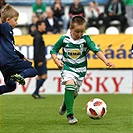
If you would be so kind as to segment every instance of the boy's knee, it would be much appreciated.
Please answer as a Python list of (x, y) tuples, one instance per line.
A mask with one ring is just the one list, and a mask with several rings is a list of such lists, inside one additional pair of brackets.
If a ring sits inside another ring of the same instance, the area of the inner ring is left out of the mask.
[(12, 84), (8, 84), (6, 85), (10, 88), (10, 92), (14, 91), (16, 88), (16, 83)]

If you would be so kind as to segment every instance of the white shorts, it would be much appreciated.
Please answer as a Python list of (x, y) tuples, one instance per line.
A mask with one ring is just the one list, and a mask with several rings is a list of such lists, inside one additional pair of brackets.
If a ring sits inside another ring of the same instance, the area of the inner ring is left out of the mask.
[(70, 80), (73, 80), (75, 84), (75, 85), (77, 88), (76, 92), (77, 91), (79, 91), (79, 89), (81, 86), (84, 78), (82, 77), (78, 77), (80, 76), (76, 74), (76, 73), (65, 70), (63, 70), (61, 74), (62, 79), (61, 83), (63, 84), (61, 85), (66, 85), (66, 82)]

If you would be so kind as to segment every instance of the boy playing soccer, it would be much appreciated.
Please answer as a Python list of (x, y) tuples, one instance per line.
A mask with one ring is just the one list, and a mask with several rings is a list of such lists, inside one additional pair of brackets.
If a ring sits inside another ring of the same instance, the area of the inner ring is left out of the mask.
[(22, 54), (14, 48), (14, 44), (13, 29), (17, 24), (17, 21), (19, 14), (10, 4), (6, 4), (2, 10), (1, 15), (2, 24), (0, 24), (0, 69), (3, 75), (4, 79), (6, 85), (4, 85), (0, 86), (0, 94), (11, 92), (15, 90), (16, 88), (16, 82), (17, 82), (22, 85), (26, 84), (24, 79), (28, 77), (32, 77), (36, 76), (37, 72), (31, 65), (32, 65), (32, 63), (25, 59), (24, 55)]
[[(52, 58), (60, 70), (61, 68), (62, 70), (61, 74), (62, 80), (62, 84), (65, 85), (65, 89), (64, 100), (62, 106), (60, 107), (59, 114), (62, 115), (67, 111), (67, 117), (70, 124), (74, 124), (78, 121), (74, 116), (73, 110), (73, 106), (74, 100), (78, 94), (79, 93), (77, 93), (81, 85), (86, 73), (87, 69), (87, 54), (89, 51), (90, 50), (94, 52), (105, 64), (111, 68), (114, 68), (114, 64), (113, 64), (107, 60), (103, 53), (101, 51), (99, 47), (95, 45), (96, 44), (92, 41), (91, 41), (90, 37), (86, 34), (84, 32), (86, 26), (86, 22), (84, 18), (80, 16), (76, 16), (72, 18), (70, 25), (70, 32), (62, 36), (61, 37), (56, 43), (53, 47), (51, 51), (50, 51)], [(59, 51), (62, 47), (63, 49), (63, 56), (62, 60), (58, 60), (57, 55)]]

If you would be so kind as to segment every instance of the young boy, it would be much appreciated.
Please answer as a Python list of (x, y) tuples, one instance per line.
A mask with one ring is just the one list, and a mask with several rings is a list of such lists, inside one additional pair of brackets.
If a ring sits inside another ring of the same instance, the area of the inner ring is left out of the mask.
[[(87, 69), (87, 54), (89, 51), (90, 50), (94, 52), (105, 64), (111, 68), (114, 68), (114, 64), (113, 64), (107, 60), (103, 53), (101, 51), (99, 47), (95, 45), (96, 44), (92, 41), (91, 41), (90, 37), (86, 34), (84, 32), (86, 26), (86, 22), (84, 18), (80, 16), (76, 16), (72, 18), (70, 25), (70, 32), (60, 38), (53, 47), (51, 51), (50, 51), (52, 58), (60, 70), (61, 68), (62, 70), (61, 76), (62, 78), (62, 84), (65, 85), (65, 89), (64, 100), (62, 106), (60, 107), (59, 114), (62, 115), (67, 111), (67, 117), (70, 124), (74, 124), (77, 123), (78, 120), (74, 117), (73, 108), (74, 99), (75, 99), (78, 93), (77, 93), (81, 85), (86, 73)], [(61, 60), (58, 59), (57, 56), (58, 53), (61, 48), (63, 48), (63, 59)]]
[(45, 54), (46, 56), (45, 44), (42, 36), (46, 29), (46, 25), (45, 25), (44, 21), (38, 21), (37, 20), (36, 25), (37, 30), (36, 30), (30, 34), (34, 37), (33, 43), (34, 47), (34, 65), (37, 71), (38, 71), (38, 75), (36, 83), (36, 88), (33, 94), (31, 95), (36, 99), (44, 98), (45, 97), (41, 97), (39, 94), (39, 90), (40, 88), (43, 84), (47, 78), (47, 72), (46, 61)]
[(37, 72), (31, 65), (32, 65), (32, 63), (25, 59), (24, 55), (22, 54), (14, 48), (14, 44), (13, 29), (17, 24), (17, 21), (19, 14), (10, 4), (6, 4), (2, 10), (1, 15), (2, 24), (0, 24), (0, 69), (3, 75), (4, 79), (6, 85), (4, 85), (0, 86), (0, 94), (11, 92), (15, 90), (16, 88), (16, 82), (17, 82), (22, 85), (26, 84), (24, 79), (28, 77), (32, 77), (36, 76)]

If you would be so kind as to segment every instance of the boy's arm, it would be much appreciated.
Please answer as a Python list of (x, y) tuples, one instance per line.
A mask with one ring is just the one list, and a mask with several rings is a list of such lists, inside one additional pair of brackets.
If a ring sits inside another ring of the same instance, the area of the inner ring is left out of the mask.
[(62, 46), (63, 48), (63, 38), (65, 37), (61, 37), (55, 44), (51, 50), (50, 53), (53, 60), (60, 70), (61, 68), (62, 70), (63, 64), (63, 62), (62, 61), (58, 59), (57, 55), (59, 51), (61, 48)]
[(25, 56), (21, 53), (15, 49), (15, 53), (22, 59), (25, 59)]
[(88, 45), (89, 50), (93, 51), (105, 64), (111, 68), (114, 68), (115, 67), (113, 63), (109, 62), (107, 58), (106, 58), (99, 47), (91, 40), (89, 36), (87, 36), (86, 39), (86, 41)]
[(62, 68), (64, 64), (61, 60), (59, 60), (56, 54), (51, 54), (51, 56), (53, 60), (59, 69), (63, 69)]
[(108, 60), (101, 51), (97, 52), (96, 55), (107, 65), (105, 66), (109, 66), (109, 68), (114, 68), (116, 66), (114, 64), (108, 61)]

